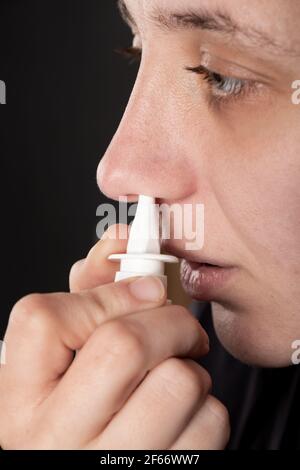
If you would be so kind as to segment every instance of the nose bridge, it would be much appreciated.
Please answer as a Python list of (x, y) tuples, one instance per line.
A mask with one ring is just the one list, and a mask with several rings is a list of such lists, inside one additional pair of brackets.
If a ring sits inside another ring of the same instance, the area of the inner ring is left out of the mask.
[(173, 97), (172, 86), (164, 75), (161, 70), (154, 73), (145, 68), (138, 76), (122, 119), (114, 136), (107, 150), (98, 167), (98, 183), (101, 191), (110, 197), (116, 199), (121, 196), (137, 194), (147, 194), (162, 198), (169, 198), (182, 197), (188, 179), (187, 174), (188, 167), (184, 158), (186, 150), (183, 142), (178, 141), (179, 130), (174, 123), (174, 115), (176, 115), (176, 104)]
[(162, 70), (155, 72), (152, 67), (145, 64), (141, 68), (137, 78), (118, 130), (119, 133), (130, 134), (130, 132), (134, 133), (138, 139), (144, 142), (149, 134), (154, 133), (156, 128), (161, 129), (166, 121), (164, 115), (167, 111), (166, 103), (168, 102), (169, 98), (167, 93), (162, 94), (159, 90), (165, 90), (165, 79)]

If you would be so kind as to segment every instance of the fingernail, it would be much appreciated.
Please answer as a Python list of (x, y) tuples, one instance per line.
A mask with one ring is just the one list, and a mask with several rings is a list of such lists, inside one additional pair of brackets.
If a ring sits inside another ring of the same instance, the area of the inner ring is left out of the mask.
[(136, 280), (129, 284), (129, 289), (132, 295), (139, 300), (154, 302), (156, 302), (160, 300), (164, 297), (165, 293), (165, 288), (161, 280), (158, 278), (150, 276), (146, 276)]

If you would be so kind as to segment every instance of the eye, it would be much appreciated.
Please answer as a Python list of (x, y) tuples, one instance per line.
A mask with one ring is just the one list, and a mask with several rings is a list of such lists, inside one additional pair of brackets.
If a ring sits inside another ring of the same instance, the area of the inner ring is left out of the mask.
[[(241, 98), (247, 94), (258, 90), (259, 83), (253, 80), (247, 80), (226, 76), (208, 69), (202, 65), (195, 67), (185, 67), (186, 70), (200, 75), (209, 85), (211, 96), (211, 100), (212, 104), (215, 104)], [(129, 61), (130, 64), (136, 63), (140, 63), (142, 55), (142, 49), (135, 47), (116, 48), (114, 51)]]
[(243, 96), (247, 93), (257, 89), (258, 83), (251, 80), (244, 80), (232, 77), (229, 77), (216, 72), (212, 71), (201, 65), (196, 67), (185, 67), (186, 70), (190, 71), (202, 76), (203, 80), (204, 80), (209, 84), (212, 97), (216, 101), (224, 101), (232, 99), (236, 99)]
[(142, 55), (142, 50), (139, 48), (135, 47), (130, 47), (118, 48), (114, 49), (114, 53), (115, 52), (123, 57), (128, 60), (130, 64), (136, 63), (140, 63)]

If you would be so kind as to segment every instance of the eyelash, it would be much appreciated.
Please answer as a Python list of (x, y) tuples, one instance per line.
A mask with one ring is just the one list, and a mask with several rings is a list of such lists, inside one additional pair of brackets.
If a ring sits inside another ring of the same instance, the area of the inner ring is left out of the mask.
[(185, 67), (186, 70), (197, 74), (201, 76), (203, 80), (207, 82), (209, 86), (210, 90), (212, 94), (211, 99), (212, 104), (216, 104), (224, 102), (233, 101), (245, 97), (245, 95), (256, 90), (258, 84), (251, 80), (244, 80), (236, 78), (223, 75), (208, 69), (202, 65), (195, 67)]
[[(204, 81), (206, 81), (209, 86), (211, 94), (210, 100), (212, 104), (218, 104), (239, 99), (252, 92), (257, 89), (258, 83), (251, 80), (244, 80), (226, 76), (210, 70), (202, 65), (194, 67), (185, 67), (185, 70), (195, 73), (201, 76)], [(141, 48), (131, 47), (119, 48), (114, 51), (121, 55), (131, 63), (140, 63), (142, 52)]]
[(139, 48), (133, 47), (116, 48), (114, 51), (115, 52), (123, 57), (128, 60), (130, 64), (136, 63), (140, 63), (142, 54), (142, 50)]

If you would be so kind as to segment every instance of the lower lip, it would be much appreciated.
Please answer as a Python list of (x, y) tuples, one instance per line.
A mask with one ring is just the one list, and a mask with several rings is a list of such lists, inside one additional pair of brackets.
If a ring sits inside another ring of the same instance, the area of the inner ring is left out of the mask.
[(193, 262), (183, 259), (181, 265), (180, 273), (182, 286), (189, 296), (196, 300), (205, 301), (209, 301), (215, 299), (228, 282), (232, 276), (234, 271), (234, 267), (222, 267), (212, 266)]

